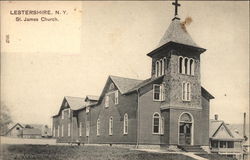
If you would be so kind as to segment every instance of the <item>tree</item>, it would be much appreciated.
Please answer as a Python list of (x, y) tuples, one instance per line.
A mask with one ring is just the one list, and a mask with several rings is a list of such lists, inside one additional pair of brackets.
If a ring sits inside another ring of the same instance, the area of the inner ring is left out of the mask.
[(9, 109), (8, 108), (6, 104), (5, 106), (5, 104), (1, 102), (0, 117), (0, 127), (2, 127), (6, 125), (7, 125), (12, 122), (12, 121)]
[(2, 102), (1, 101), (0, 112), (0, 133), (1, 135), (5, 135), (5, 132), (6, 134), (8, 128), (8, 124), (12, 122), (12, 121), (9, 109), (8, 109), (7, 105), (6, 105)]

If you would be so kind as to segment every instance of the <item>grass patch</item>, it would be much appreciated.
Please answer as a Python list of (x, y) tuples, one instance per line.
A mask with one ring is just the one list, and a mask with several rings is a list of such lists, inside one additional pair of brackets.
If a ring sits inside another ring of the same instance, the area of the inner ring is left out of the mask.
[(43, 145), (1, 145), (1, 155), (0, 159), (5, 160), (12, 160), (17, 159), (24, 160), (22, 159), (29, 160), (27, 159), (38, 160), (77, 160), (157, 160), (193, 160), (193, 158), (188, 157), (184, 155), (177, 154), (157, 153), (151, 153), (133, 150), (131, 150), (124, 148), (113, 147), (103, 146), (73, 146), (47, 145), (49, 146)]

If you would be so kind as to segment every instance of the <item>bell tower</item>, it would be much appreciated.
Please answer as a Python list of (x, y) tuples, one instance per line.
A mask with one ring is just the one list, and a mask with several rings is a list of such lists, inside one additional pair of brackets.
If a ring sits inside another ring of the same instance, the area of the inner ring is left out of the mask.
[(160, 41), (156, 49), (151, 52), (147, 55), (152, 58), (151, 78), (156, 78), (164, 75), (164, 80), (166, 87), (166, 100), (163, 106), (167, 108), (201, 108), (201, 95), (200, 72), (200, 54), (204, 52), (206, 49), (199, 47), (193, 40), (189, 34), (186, 28), (186, 24), (191, 22), (193, 20), (190, 18), (186, 18), (186, 20), (182, 22), (178, 16), (178, 8), (180, 5), (177, 0), (171, 4), (175, 6), (175, 13), (170, 25)]

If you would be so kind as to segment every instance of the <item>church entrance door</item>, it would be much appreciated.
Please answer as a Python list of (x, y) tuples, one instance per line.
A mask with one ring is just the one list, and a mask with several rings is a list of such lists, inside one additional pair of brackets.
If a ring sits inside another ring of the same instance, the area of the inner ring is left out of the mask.
[(183, 113), (185, 114), (182, 114), (179, 120), (179, 145), (192, 145), (192, 126), (193, 128), (192, 117), (187, 113)]

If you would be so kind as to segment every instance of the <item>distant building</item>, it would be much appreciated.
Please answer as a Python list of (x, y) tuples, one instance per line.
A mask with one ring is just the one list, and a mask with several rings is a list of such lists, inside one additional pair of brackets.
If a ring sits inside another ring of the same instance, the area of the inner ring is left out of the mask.
[(22, 136), (22, 129), (25, 127), (19, 123), (17, 123), (15, 124), (9, 127), (11, 128), (5, 133), (5, 136), (14, 137), (16, 137), (21, 138)]
[(3, 135), (5, 136), (21, 138), (45, 138), (52, 137), (51, 130), (47, 125), (35, 124), (27, 124), (13, 123), (15, 124), (11, 124), (9, 128), (5, 134)]
[(41, 130), (37, 128), (23, 128), (22, 133), (22, 138), (41, 138), (42, 137)]
[(217, 115), (216, 115), (214, 120), (210, 120), (210, 134), (209, 132), (210, 140), (210, 147), (211, 153), (215, 153), (223, 155), (227, 155), (229, 157), (233, 157), (239, 160), (242, 160), (244, 152), (243, 151), (243, 144), (244, 140), (243, 136), (241, 136), (237, 130), (232, 130), (229, 124), (227, 124), (223, 121), (218, 119)]

